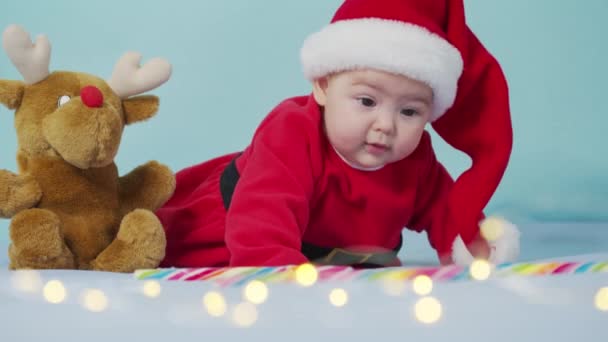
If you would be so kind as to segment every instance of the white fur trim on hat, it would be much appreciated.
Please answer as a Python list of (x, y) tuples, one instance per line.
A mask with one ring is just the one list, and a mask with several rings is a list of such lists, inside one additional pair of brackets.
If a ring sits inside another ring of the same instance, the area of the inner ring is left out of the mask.
[(436, 119), (452, 106), (456, 96), (457, 84), (463, 68), (462, 58), (458, 50), (443, 38), (429, 31), (423, 27), (399, 21), (374, 18), (364, 18), (338, 21), (309, 36), (305, 41), (301, 49), (301, 61), (305, 77), (312, 81), (320, 77), (336, 72), (355, 69), (370, 68), (407, 76), (430, 85), (434, 92), (434, 106), (431, 121)]
[[(491, 249), (489, 260), (492, 264), (498, 264), (516, 261), (519, 255), (520, 247), (520, 231), (515, 225), (503, 219), (492, 217), (482, 221), (481, 226), (487, 223), (491, 222), (498, 233), (494, 239), (488, 239), (488, 243)], [(465, 245), (461, 237), (457, 236), (453, 243), (452, 254), (453, 263), (463, 266), (469, 266), (475, 259), (471, 254)]]

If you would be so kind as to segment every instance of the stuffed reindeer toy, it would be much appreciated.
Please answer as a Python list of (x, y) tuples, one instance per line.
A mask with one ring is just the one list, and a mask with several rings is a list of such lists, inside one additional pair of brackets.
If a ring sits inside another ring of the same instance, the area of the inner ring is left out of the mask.
[(86, 73), (63, 71), (49, 73), (50, 45), (45, 36), (39, 36), (34, 44), (28, 33), (21, 27), (12, 24), (3, 32), (3, 46), (11, 61), (23, 77), (23, 81), (0, 80), (0, 103), (15, 111), (14, 120), (18, 145), (17, 156), (18, 174), (0, 168), (0, 217), (11, 218), (9, 230), (11, 242), (9, 249), (10, 269), (77, 269), (119, 272), (131, 272), (138, 268), (155, 268), (164, 257), (166, 242), (163, 227), (153, 212), (171, 196), (175, 186), (174, 174), (167, 167), (153, 160), (120, 177), (114, 162), (125, 126), (151, 118), (158, 110), (159, 98), (151, 95), (137, 95), (156, 88), (168, 80), (171, 73), (171, 65), (163, 59), (153, 59), (140, 67), (140, 55), (132, 52), (124, 54), (118, 61), (111, 76), (107, 81)]

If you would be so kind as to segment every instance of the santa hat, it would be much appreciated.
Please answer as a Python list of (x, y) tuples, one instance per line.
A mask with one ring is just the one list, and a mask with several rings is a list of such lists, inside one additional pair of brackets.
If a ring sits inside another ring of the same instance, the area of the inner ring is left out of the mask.
[[(433, 113), (431, 119), (433, 128), (447, 143), (471, 157), (473, 165), (456, 179), (442, 209), (435, 213), (434, 225), (428, 231), (430, 241), (443, 262), (468, 263), (471, 258), (465, 245), (471, 247), (481, 239), (480, 222), (483, 218), (483, 211), (502, 178), (511, 153), (512, 135), (507, 84), (499, 64), (480, 42), (466, 24), (463, 0), (346, 0), (339, 8), (328, 26), (308, 37), (301, 48), (301, 59), (305, 76), (311, 81), (331, 73), (360, 68), (370, 68), (407, 76), (425, 83), (434, 90)], [(516, 227), (505, 221), (494, 221), (493, 226), (503, 233), (490, 242), (493, 262), (513, 261), (519, 249), (519, 234)]]

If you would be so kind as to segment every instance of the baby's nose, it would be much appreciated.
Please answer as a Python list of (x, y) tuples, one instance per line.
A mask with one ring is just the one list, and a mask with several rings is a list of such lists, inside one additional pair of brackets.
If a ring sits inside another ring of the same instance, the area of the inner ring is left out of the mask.
[(88, 107), (93, 108), (97, 108), (103, 106), (103, 95), (99, 89), (94, 86), (90, 85), (82, 88), (80, 95), (83, 103)]
[(390, 114), (382, 113), (380, 113), (377, 117), (374, 124), (374, 129), (381, 132), (386, 134), (390, 134), (394, 129), (395, 122), (394, 121), (394, 116)]

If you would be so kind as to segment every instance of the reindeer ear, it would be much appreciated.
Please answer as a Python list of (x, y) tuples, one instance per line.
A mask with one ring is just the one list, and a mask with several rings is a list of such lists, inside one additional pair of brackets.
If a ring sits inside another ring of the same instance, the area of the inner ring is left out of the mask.
[(15, 109), (20, 106), (22, 100), (24, 88), (24, 83), (20, 81), (6, 80), (0, 80), (0, 103), (4, 104), (7, 108), (11, 109)]
[(129, 98), (122, 100), (123, 107), (125, 115), (127, 125), (136, 122), (142, 121), (147, 119), (155, 115), (158, 110), (159, 104), (159, 97), (152, 95), (142, 95)]

